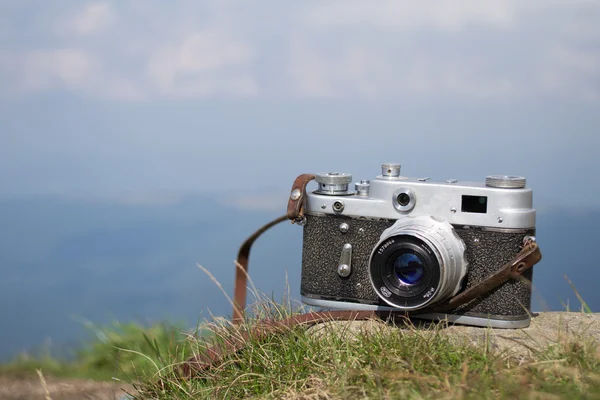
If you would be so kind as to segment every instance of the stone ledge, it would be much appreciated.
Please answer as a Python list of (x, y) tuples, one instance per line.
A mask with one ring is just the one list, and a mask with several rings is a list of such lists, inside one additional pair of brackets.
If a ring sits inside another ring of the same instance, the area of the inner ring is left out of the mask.
[[(503, 352), (518, 356), (526, 357), (531, 356), (533, 352), (543, 349), (552, 344), (574, 342), (582, 344), (586, 342), (593, 342), (600, 345), (600, 313), (564, 312), (541, 312), (534, 313), (529, 327), (520, 329), (496, 329), (457, 325), (451, 325), (438, 328), (458, 343), (468, 343), (479, 346), (483, 346), (487, 343), (490, 350)], [(329, 334), (333, 332), (343, 332), (351, 341), (356, 333), (367, 331), (371, 332), (385, 330), (399, 330), (407, 333), (412, 328), (398, 327), (375, 320), (370, 321), (335, 321), (317, 325), (310, 328), (311, 334)], [(432, 333), (433, 329), (422, 329), (423, 334)]]

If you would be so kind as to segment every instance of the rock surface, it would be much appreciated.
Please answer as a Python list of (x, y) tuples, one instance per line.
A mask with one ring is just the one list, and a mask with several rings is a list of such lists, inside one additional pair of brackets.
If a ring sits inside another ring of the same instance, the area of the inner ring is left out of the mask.
[(566, 342), (591, 340), (600, 343), (600, 314), (596, 313), (562, 312), (543, 312), (534, 316), (529, 327), (522, 329), (498, 329), (494, 330), (482, 328), (452, 326), (447, 328), (448, 332), (464, 338), (476, 344), (484, 344), (487, 338), (492, 346), (496, 349), (502, 351), (508, 350), (521, 353), (529, 353), (533, 350), (545, 348), (549, 345)]
[(107, 400), (125, 400), (131, 398), (126, 394), (135, 392), (132, 387), (128, 385), (109, 382), (98, 382), (86, 380), (44, 377), (45, 386), (41, 379), (35, 377), (19, 378), (4, 376), (0, 376), (0, 399), (7, 400), (77, 400), (84, 399)]
[[(536, 350), (544, 349), (553, 344), (569, 342), (581, 343), (588, 342), (594, 342), (600, 345), (600, 313), (562, 312), (543, 312), (534, 314), (529, 327), (521, 329), (494, 329), (456, 325), (451, 325), (441, 328), (445, 332), (454, 340), (460, 343), (468, 343), (480, 346), (488, 345), (488, 349), (508, 353), (517, 356), (526, 357)], [(342, 330), (351, 338), (351, 334), (366, 330), (381, 329), (408, 329), (390, 325), (377, 321), (336, 321), (314, 326), (310, 329), (315, 334)], [(328, 329), (333, 326), (334, 330)]]

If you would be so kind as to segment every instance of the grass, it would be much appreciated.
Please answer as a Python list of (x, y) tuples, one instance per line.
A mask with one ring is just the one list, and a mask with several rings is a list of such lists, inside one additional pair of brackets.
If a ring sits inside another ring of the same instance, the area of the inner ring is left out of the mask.
[(129, 381), (146, 376), (153, 376), (156, 362), (166, 362), (161, 357), (168, 354), (172, 357), (186, 357), (192, 354), (192, 348), (186, 340), (183, 331), (176, 326), (161, 323), (150, 326), (144, 326), (134, 323), (115, 323), (108, 326), (92, 327), (94, 338), (86, 343), (70, 358), (59, 358), (46, 351), (39, 355), (35, 356), (23, 354), (6, 364), (0, 366), (0, 374), (16, 377), (26, 377), (33, 374), (38, 369), (48, 376), (92, 379), (102, 381), (115, 379)]
[[(220, 364), (195, 379), (183, 380), (171, 371), (183, 359), (171, 359), (170, 363), (159, 365), (153, 378), (143, 380), (137, 386), (141, 398), (188, 399), (274, 398), (333, 399), (362, 399), (366, 398), (405, 399), (435, 398), (440, 399), (474, 399), (497, 398), (518, 399), (545, 398), (600, 398), (600, 355), (595, 343), (583, 332), (569, 336), (573, 340), (560, 340), (531, 351), (526, 355), (500, 351), (490, 351), (489, 343), (474, 345), (447, 334), (445, 326), (441, 323), (419, 328), (407, 322), (393, 328), (382, 321), (367, 323), (328, 323), (309, 329), (299, 327), (265, 338), (252, 337), (247, 341), (243, 351), (230, 355)], [(268, 299), (254, 306), (255, 315), (261, 318), (268, 316), (279, 318), (292, 314), (291, 310)], [(221, 341), (230, 335), (236, 335), (238, 329), (221, 324), (212, 327), (216, 339)], [(204, 340), (193, 340), (194, 352), (203, 351)], [(259, 320), (256, 316), (249, 318), (242, 330), (251, 326)]]
[(97, 332), (98, 339), (80, 351), (74, 361), (66, 362), (49, 358), (21, 359), (0, 368), (0, 373), (25, 373), (40, 370), (46, 375), (89, 377), (100, 379), (117, 378), (133, 384), (140, 399), (297, 399), (363, 399), (367, 398), (400, 399), (485, 399), (489, 398), (524, 399), (559, 399), (600, 398), (600, 352), (592, 337), (584, 331), (558, 335), (558, 339), (519, 353), (492, 351), (490, 341), (475, 344), (455, 338), (442, 323), (418, 327), (406, 322), (394, 327), (381, 321), (365, 323), (325, 323), (312, 328), (298, 327), (265, 338), (250, 336), (241, 352), (228, 354), (221, 364), (192, 379), (184, 379), (175, 371), (192, 354), (203, 352), (208, 342), (219, 343), (250, 328), (263, 318), (280, 319), (305, 310), (293, 308), (288, 299), (279, 303), (263, 296), (253, 304), (245, 322), (241, 327), (233, 327), (224, 319), (201, 325), (203, 335), (187, 335), (174, 326), (158, 325), (146, 328), (130, 324), (107, 327)]

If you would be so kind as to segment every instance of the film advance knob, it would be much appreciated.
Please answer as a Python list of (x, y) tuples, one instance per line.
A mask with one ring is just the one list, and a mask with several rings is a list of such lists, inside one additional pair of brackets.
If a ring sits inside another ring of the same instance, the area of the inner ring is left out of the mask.
[(517, 189), (526, 187), (526, 178), (521, 176), (499, 175), (492, 175), (486, 177), (486, 186), (490, 187), (499, 188)]

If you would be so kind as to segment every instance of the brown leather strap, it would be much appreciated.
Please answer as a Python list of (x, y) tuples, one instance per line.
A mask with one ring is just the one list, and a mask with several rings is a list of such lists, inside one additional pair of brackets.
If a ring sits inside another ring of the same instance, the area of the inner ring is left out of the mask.
[(255, 232), (243, 243), (238, 252), (236, 267), (234, 289), (234, 300), (232, 322), (237, 325), (243, 322), (244, 312), (246, 304), (246, 300), (248, 269), (248, 261), (251, 248), (255, 240), (267, 230), (273, 226), (288, 219), (293, 223), (301, 220), (303, 216), (303, 208), (307, 184), (316, 177), (314, 174), (302, 174), (296, 178), (292, 186), (290, 193), (286, 215), (277, 218), (269, 222), (260, 228)]
[(260, 339), (273, 334), (284, 331), (299, 325), (310, 326), (319, 323), (331, 321), (343, 321), (376, 319), (384, 319), (386, 314), (391, 316), (399, 313), (395, 312), (359, 311), (330, 311), (326, 312), (311, 312), (294, 316), (280, 321), (272, 321), (266, 320), (257, 324), (250, 331), (240, 332), (231, 332), (227, 336), (227, 340), (217, 344), (214, 343), (206, 349), (204, 353), (199, 353), (193, 356), (182, 365), (181, 372), (184, 377), (189, 378), (200, 374), (213, 366), (222, 360), (225, 356), (236, 353), (242, 349), (250, 338)]
[(300, 221), (303, 217), (304, 211), (303, 206), (304, 204), (306, 188), (308, 183), (315, 178), (315, 174), (302, 174), (297, 177), (294, 182), (290, 193), (290, 197), (288, 201), (287, 214), (288, 218), (292, 221), (292, 223)]
[(243, 322), (243, 316), (246, 305), (247, 282), (248, 272), (248, 263), (251, 247), (255, 240), (267, 230), (273, 226), (288, 219), (287, 215), (284, 215), (277, 218), (264, 225), (254, 233), (243, 243), (238, 252), (236, 267), (234, 288), (233, 313), (232, 322), (235, 324), (239, 324)]
[(531, 240), (527, 240), (524, 244), (522, 250), (509, 262), (504, 265), (493, 274), (477, 284), (467, 289), (446, 301), (434, 306), (430, 309), (424, 309), (419, 313), (434, 312), (442, 312), (453, 309), (487, 293), (510, 279), (518, 279), (526, 271), (531, 268), (541, 260), (542, 256), (541, 252), (537, 243)]

